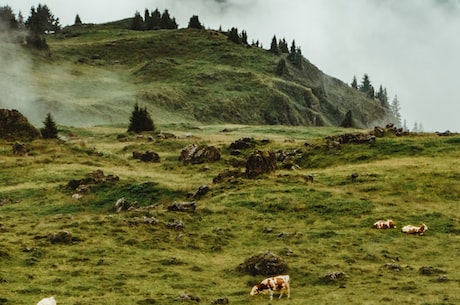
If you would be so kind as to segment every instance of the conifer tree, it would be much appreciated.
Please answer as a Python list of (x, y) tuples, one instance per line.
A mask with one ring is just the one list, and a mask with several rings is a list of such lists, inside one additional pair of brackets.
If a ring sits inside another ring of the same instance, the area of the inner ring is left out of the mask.
[(150, 116), (146, 108), (147, 107), (141, 108), (139, 107), (138, 103), (136, 103), (133, 111), (130, 118), (130, 122), (128, 128), (128, 132), (132, 132), (139, 133), (143, 131), (151, 131), (155, 130), (153, 121)]
[(204, 26), (200, 23), (199, 18), (197, 15), (193, 15), (190, 19), (189, 21), (188, 28), (199, 29), (204, 29)]
[(393, 115), (397, 121), (395, 125), (400, 126), (401, 126), (401, 118), (400, 109), (401, 109), (399, 101), (397, 96), (396, 94), (390, 106), (390, 110)]
[(274, 54), (277, 55), (281, 54), (280, 53), (276, 36), (273, 36), (270, 49), (269, 51)]
[(246, 31), (244, 30), (243, 30), (240, 37), (241, 43), (245, 45), (248, 45), (248, 36)]
[(132, 21), (131, 28), (132, 30), (136, 30), (138, 31), (143, 30), (143, 25), (144, 21), (141, 15), (138, 11), (136, 11), (135, 15)]
[(55, 18), (51, 12), (47, 5), (43, 5), (39, 4), (36, 9), (32, 6), (30, 15), (25, 23), (28, 30), (34, 34), (39, 35), (45, 34), (47, 32), (58, 32), (60, 29), (59, 18)]
[(291, 54), (295, 54), (297, 50), (295, 42), (295, 40), (293, 40), (291, 44), (290, 51)]
[(345, 117), (340, 126), (346, 128), (350, 128), (354, 127), (354, 124), (352, 112), (350, 109), (346, 114)]
[(279, 41), (279, 50), (283, 53), (287, 53), (287, 54), (289, 53), (289, 49), (286, 41), (283, 37), (283, 39)]
[(380, 85), (379, 90), (376, 95), (376, 97), (381, 103), (383, 107), (388, 108), (389, 106), (387, 93), (386, 88), (383, 88), (382, 85)]
[(287, 67), (286, 60), (283, 58), (282, 57), (278, 63), (276, 70), (276, 74), (280, 76), (282, 76), (286, 73), (287, 69)]
[(175, 20), (175, 18), (171, 18), (168, 10), (166, 8), (161, 16), (160, 23), (160, 28), (163, 29), (177, 29), (178, 26)]
[(83, 24), (82, 23), (82, 22), (79, 15), (77, 14), (75, 18), (74, 25), (78, 26)]
[(241, 39), (238, 33), (238, 29), (234, 27), (232, 27), (228, 34), (227, 33), (229, 39), (235, 43), (239, 44), (241, 43)]
[(161, 14), (159, 10), (157, 8), (153, 13), (152, 11), (151, 17), (152, 29), (157, 30), (155, 29), (160, 29), (161, 18)]
[(368, 74), (364, 74), (362, 81), (359, 87), (359, 89), (361, 92), (368, 93), (370, 90), (372, 85), (369, 77)]
[(144, 14), (144, 29), (147, 30), (152, 30), (154, 29), (153, 24), (153, 18), (148, 9), (145, 9)]
[(13, 30), (17, 30), (18, 28), (18, 22), (15, 15), (12, 10), (13, 9), (9, 6), (3, 6), (5, 7), (0, 7), (0, 23), (3, 27), (0, 27), (0, 31), (2, 31), (7, 30), (5, 31)]
[(43, 121), (44, 127), (40, 130), (43, 138), (48, 139), (56, 139), (58, 136), (58, 131), (57, 126), (51, 114), (49, 113), (48, 113), (45, 119), (45, 121)]
[(353, 81), (352, 79), (351, 87), (355, 89), (358, 89), (358, 85), (356, 76), (353, 76)]

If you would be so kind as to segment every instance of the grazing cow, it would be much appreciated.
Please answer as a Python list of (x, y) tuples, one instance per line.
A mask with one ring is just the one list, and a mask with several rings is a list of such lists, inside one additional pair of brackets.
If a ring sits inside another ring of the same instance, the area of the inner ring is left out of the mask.
[(404, 226), (402, 229), (403, 234), (404, 233), (411, 234), (415, 234), (424, 235), (424, 234), (428, 229), (428, 228), (425, 224), (421, 224), (419, 227), (411, 225)]
[(373, 228), (380, 229), (385, 229), (396, 228), (396, 225), (394, 221), (390, 219), (389, 219), (386, 221), (380, 220), (376, 222), (373, 224)]
[(37, 305), (55, 305), (57, 304), (56, 301), (53, 296), (52, 297), (46, 298), (44, 298), (37, 303)]
[(281, 299), (282, 295), (286, 293), (288, 299), (290, 296), (290, 279), (289, 275), (281, 275), (277, 276), (271, 277), (265, 279), (261, 282), (253, 287), (250, 293), (251, 297), (257, 294), (265, 294), (270, 293), (270, 300), (273, 300), (274, 291), (279, 291), (280, 293), (279, 299)]

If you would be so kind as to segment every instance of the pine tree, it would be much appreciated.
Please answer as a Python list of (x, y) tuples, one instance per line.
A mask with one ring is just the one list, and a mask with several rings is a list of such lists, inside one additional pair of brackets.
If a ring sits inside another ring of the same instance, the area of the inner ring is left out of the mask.
[(290, 50), (290, 54), (295, 54), (297, 49), (296, 47), (295, 40), (293, 40), (291, 44)]
[(144, 21), (141, 15), (137, 10), (133, 19), (132, 18), (131, 28), (132, 30), (136, 30), (138, 31), (143, 30), (143, 25)]
[(177, 29), (178, 26), (175, 20), (175, 18), (171, 18), (168, 10), (166, 8), (161, 16), (160, 23), (160, 28), (163, 29)]
[(279, 46), (278, 46), (280, 51), (283, 53), (289, 54), (287, 53), (289, 53), (289, 49), (286, 41), (283, 37), (283, 39), (279, 41)]
[(50, 113), (48, 113), (45, 119), (45, 121), (43, 121), (44, 127), (40, 130), (43, 138), (48, 139), (56, 139), (58, 136), (58, 131), (57, 126)]
[(156, 30), (159, 29), (160, 29), (161, 19), (161, 14), (159, 10), (157, 8), (153, 13), (152, 11), (151, 17), (152, 29)]
[(235, 43), (239, 44), (241, 43), (241, 39), (238, 33), (238, 29), (234, 27), (232, 27), (230, 31), (229, 31), (227, 35), (230, 40)]
[(133, 111), (130, 118), (130, 122), (128, 128), (128, 132), (132, 132), (139, 133), (143, 131), (151, 131), (155, 130), (153, 121), (150, 116), (146, 108), (147, 107), (141, 108), (139, 107), (138, 103), (136, 103)]
[(390, 106), (390, 110), (396, 120), (396, 124), (394, 125), (401, 126), (401, 123), (400, 104), (396, 94)]
[(384, 89), (380, 84), (379, 90), (376, 95), (376, 98), (380, 101), (382, 106), (386, 108), (390, 107), (389, 106), (387, 93), (386, 88)]
[(276, 70), (276, 74), (280, 76), (282, 76), (286, 73), (287, 69), (287, 67), (286, 60), (283, 58), (282, 57), (278, 63)]
[(151, 15), (149, 10), (147, 9), (145, 9), (144, 14), (144, 29), (147, 30), (153, 30), (154, 28), (153, 23), (153, 19)]
[(12, 10), (10, 6), (3, 6), (5, 7), (0, 7), (0, 23), (3, 27), (0, 27), (0, 31), (18, 30), (18, 22), (15, 15)]
[(30, 15), (25, 23), (28, 30), (34, 34), (41, 35), (50, 32), (58, 32), (60, 29), (59, 18), (55, 18), (51, 12), (47, 5), (43, 5), (39, 4), (36, 9), (32, 6)]
[(404, 119), (403, 126), (404, 127), (402, 127), (404, 131), (407, 131), (408, 129), (406, 119)]
[(75, 18), (74, 25), (78, 26), (83, 24), (82, 23), (82, 22), (79, 15), (77, 14)]
[(273, 36), (270, 49), (269, 51), (274, 54), (277, 55), (281, 54), (280, 53), (276, 36)]
[(193, 15), (190, 19), (189, 21), (188, 28), (199, 29), (204, 29), (204, 26), (200, 23), (199, 18), (197, 15)]
[(248, 45), (248, 36), (246, 31), (244, 29), (241, 33), (240, 39), (242, 44), (247, 45)]
[(345, 117), (340, 126), (346, 128), (350, 128), (354, 127), (354, 122), (352, 112), (350, 109), (346, 114)]
[(366, 74), (364, 74), (361, 84), (359, 87), (359, 89), (361, 92), (368, 93), (370, 90), (372, 85), (369, 76)]
[(351, 87), (355, 89), (358, 89), (358, 85), (356, 76), (353, 76), (353, 81), (352, 79)]

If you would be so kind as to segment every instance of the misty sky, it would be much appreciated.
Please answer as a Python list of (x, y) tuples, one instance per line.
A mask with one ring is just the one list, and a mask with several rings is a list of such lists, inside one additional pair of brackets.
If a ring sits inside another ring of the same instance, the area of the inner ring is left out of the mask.
[(217, 29), (221, 26), (224, 30), (234, 27), (247, 31), (250, 41), (259, 40), (265, 48), (269, 47), (273, 35), (287, 40), (289, 45), (294, 38), (297, 46), (301, 47), (303, 55), (324, 72), (349, 84), (355, 74), (360, 82), (364, 73), (368, 74), (372, 83), (377, 90), (380, 85), (386, 87), (391, 101), (397, 95), (402, 107), (401, 112), (403, 119), (407, 119), (407, 128), (412, 129), (415, 122), (423, 124), (424, 131), (460, 131), (460, 94), (458, 76), (460, 69), (460, 0), (159, 0), (136, 0), (124, 1), (102, 0), (45, 0), (41, 1), (21, 0), (0, 0), (0, 6), (10, 5), (15, 13), (21, 11), (24, 17), (29, 16), (30, 7), (46, 3), (54, 15), (60, 19), (61, 25), (73, 24), (77, 13), (84, 23), (101, 23), (134, 16), (135, 11), (143, 12), (145, 8), (163, 11), (166, 7), (181, 27), (186, 27), (191, 16), (197, 14), (205, 27)]

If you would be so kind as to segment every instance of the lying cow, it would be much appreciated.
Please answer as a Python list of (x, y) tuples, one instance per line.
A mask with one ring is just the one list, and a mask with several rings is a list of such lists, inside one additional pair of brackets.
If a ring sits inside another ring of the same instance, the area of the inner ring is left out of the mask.
[(52, 297), (46, 298), (44, 298), (37, 303), (37, 305), (55, 305), (57, 304), (56, 301), (53, 296)]
[(287, 293), (287, 298), (291, 297), (290, 296), (290, 285), (289, 283), (290, 279), (289, 275), (281, 275), (277, 276), (271, 277), (265, 279), (261, 282), (253, 287), (250, 293), (251, 297), (257, 294), (265, 294), (270, 293), (270, 300), (273, 300), (274, 291), (279, 291), (280, 293), (279, 300), (283, 294)]
[(373, 228), (380, 229), (385, 229), (396, 228), (396, 225), (394, 221), (390, 219), (389, 219), (386, 221), (380, 220), (376, 222), (373, 224)]
[(411, 225), (404, 226), (402, 229), (403, 234), (404, 233), (411, 234), (415, 234), (424, 235), (424, 234), (428, 229), (428, 228), (425, 224), (421, 224), (419, 227)]

